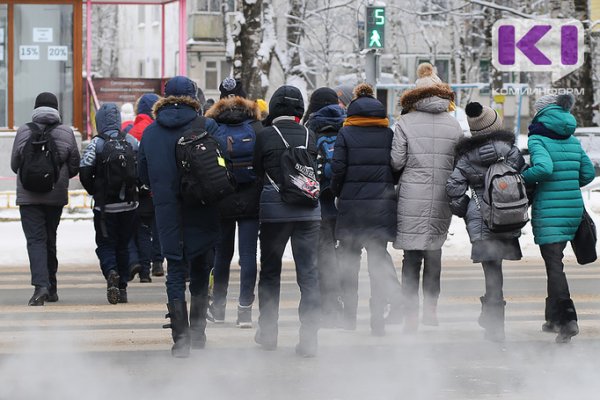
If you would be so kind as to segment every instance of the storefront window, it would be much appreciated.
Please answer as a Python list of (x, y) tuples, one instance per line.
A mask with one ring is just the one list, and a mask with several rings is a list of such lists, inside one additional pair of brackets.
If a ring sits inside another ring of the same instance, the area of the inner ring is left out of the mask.
[(8, 109), (8, 86), (7, 63), (7, 36), (8, 32), (7, 9), (7, 5), (0, 5), (0, 127), (7, 127), (8, 123), (7, 121)]
[[(13, 96), (14, 108), (14, 124), (19, 126), (31, 121), (31, 114), (37, 94), (47, 91), (57, 95), (63, 122), (68, 125), (73, 125), (73, 5), (17, 4), (14, 7), (14, 92)], [(1, 77), (6, 78), (6, 72), (0, 69)]]

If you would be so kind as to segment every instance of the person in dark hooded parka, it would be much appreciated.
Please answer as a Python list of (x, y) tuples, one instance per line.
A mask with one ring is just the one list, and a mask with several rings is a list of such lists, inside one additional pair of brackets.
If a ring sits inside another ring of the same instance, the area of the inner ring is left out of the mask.
[[(168, 81), (165, 87), (165, 96), (154, 105), (155, 122), (145, 129), (140, 148), (139, 161), (139, 176), (142, 182), (150, 187), (153, 195), (157, 227), (164, 256), (167, 260), (168, 271), (166, 284), (170, 325), (174, 342), (171, 353), (176, 357), (188, 357), (190, 350), (190, 345), (195, 348), (203, 348), (206, 340), (205, 332), (208, 301), (208, 289), (211, 261), (208, 256), (215, 245), (219, 235), (218, 212), (214, 206), (191, 207), (183, 204), (179, 196), (179, 176), (175, 156), (176, 143), (189, 128), (192, 121), (199, 117), (201, 107), (196, 97), (197, 88), (194, 82), (184, 76), (177, 76)], [(185, 297), (187, 268), (189, 268), (191, 303), (189, 319)], [(216, 123), (211, 119), (205, 119), (205, 127), (210, 135), (216, 131)]]
[(309, 154), (316, 158), (317, 149), (314, 133), (298, 123), (304, 112), (304, 104), (301, 92), (298, 88), (286, 85), (277, 89), (270, 100), (269, 107), (270, 114), (266, 121), (268, 125), (258, 134), (254, 155), (254, 167), (257, 177), (264, 182), (261, 193), (259, 214), (260, 224), (260, 233), (261, 265), (258, 288), (259, 308), (258, 330), (254, 340), (266, 350), (273, 350), (277, 347), (279, 306), (282, 263), (282, 258), (287, 243), (291, 238), (291, 244), (301, 296), (298, 311), (301, 324), (296, 352), (299, 356), (308, 357), (317, 356), (320, 298), (317, 265), (317, 247), (321, 215), (320, 207), (292, 204), (284, 202), (278, 190), (285, 178), (281, 166), (282, 155), (286, 149), (285, 141), (291, 147), (306, 146)]
[(338, 134), (335, 146), (332, 165), (333, 176), (331, 186), (333, 192), (338, 198), (338, 214), (335, 235), (340, 242), (343, 303), (343, 321), (345, 329), (355, 329), (356, 325), (358, 298), (358, 279), (362, 247), (367, 249), (371, 291), (370, 307), (371, 313), (371, 331), (373, 335), (385, 335), (384, 311), (388, 301), (394, 306), (400, 308), (401, 296), (401, 288), (392, 259), (387, 249), (387, 243), (394, 239), (396, 227), (396, 197), (390, 156), (393, 134), (383, 104), (375, 98), (372, 87), (367, 84), (359, 84), (354, 91), (355, 98), (348, 107), (348, 117)]
[(522, 256), (518, 239), (521, 234), (520, 229), (499, 233), (493, 233), (487, 227), (475, 198), (467, 195), (471, 188), (479, 199), (483, 199), (486, 172), (490, 166), (502, 159), (519, 173), (525, 168), (525, 162), (515, 144), (515, 137), (513, 133), (502, 130), (502, 120), (495, 110), (477, 103), (470, 103), (465, 107), (472, 136), (461, 140), (456, 147), (456, 163), (455, 168), (447, 182), (446, 187), (452, 213), (465, 219), (469, 236), (472, 244), (471, 259), (475, 262), (482, 264), (485, 280), (485, 295), (481, 297), (482, 309), (479, 323), (485, 330), (485, 338), (489, 340), (499, 342), (504, 340), (504, 309), (502, 260), (520, 260)]

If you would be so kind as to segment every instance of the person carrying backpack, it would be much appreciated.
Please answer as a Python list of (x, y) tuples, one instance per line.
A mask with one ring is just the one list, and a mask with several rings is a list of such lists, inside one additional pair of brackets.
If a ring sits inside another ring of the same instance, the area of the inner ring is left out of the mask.
[(570, 111), (576, 101), (572, 94), (564, 95), (546, 95), (537, 100), (534, 106), (536, 113), (529, 130), (528, 146), (531, 156), (531, 167), (522, 173), (527, 184), (536, 185), (531, 214), (534, 240), (539, 247), (546, 267), (548, 281), (545, 314), (546, 321), (541, 328), (543, 332), (557, 333), (556, 343), (568, 343), (579, 331), (575, 307), (570, 294), (568, 282), (564, 272), (563, 253), (568, 241), (573, 240), (582, 218), (584, 206), (580, 188), (590, 183), (595, 177), (594, 167), (577, 138), (573, 136), (576, 128), (576, 120)]
[(95, 118), (98, 135), (93, 138), (84, 151), (80, 165), (80, 180), (84, 188), (95, 200), (93, 205), (96, 251), (102, 272), (107, 282), (107, 299), (110, 304), (127, 303), (127, 283), (129, 275), (129, 255), (128, 246), (134, 232), (135, 213), (138, 206), (137, 187), (137, 159), (138, 143), (135, 138), (121, 131), (121, 119), (118, 107), (113, 103), (104, 103), (98, 111)]
[(239, 259), (241, 271), (240, 278), (240, 290), (236, 324), (239, 328), (252, 328), (252, 309), (257, 272), (257, 244), (259, 225), (258, 216), (260, 189), (252, 163), (257, 133), (263, 128), (260, 119), (260, 110), (256, 102), (245, 99), (246, 95), (242, 88), (242, 82), (227, 77), (220, 85), (221, 99), (207, 111), (206, 116), (215, 120), (219, 127), (213, 136), (217, 139), (226, 156), (232, 164), (232, 170), (237, 186), (237, 191), (219, 202), (221, 236), (215, 252), (213, 300), (209, 307), (209, 311), (215, 323), (223, 323), (225, 318), (226, 301), (230, 272), (230, 265), (234, 252), (236, 223), (238, 228), (238, 237)]
[(317, 150), (314, 133), (298, 123), (305, 112), (302, 94), (298, 88), (286, 85), (278, 88), (270, 99), (267, 126), (258, 134), (253, 163), (256, 175), (263, 183), (260, 201), (260, 233), (261, 265), (258, 288), (259, 308), (258, 330), (254, 340), (266, 350), (273, 350), (277, 347), (280, 286), (283, 254), (287, 243), (290, 239), (296, 270), (297, 280), (301, 293), (299, 309), (300, 329), (296, 354), (305, 357), (317, 356), (320, 298), (317, 264), (317, 247), (321, 214), (318, 202), (319, 188), (316, 161)]
[(338, 134), (333, 154), (331, 189), (334, 195), (338, 197), (338, 211), (335, 235), (340, 242), (340, 270), (342, 278), (343, 328), (351, 330), (356, 329), (359, 275), (361, 254), (363, 247), (367, 250), (371, 293), (369, 304), (371, 316), (370, 320), (371, 334), (378, 336), (385, 335), (384, 311), (389, 301), (396, 308), (401, 308), (401, 288), (392, 259), (387, 249), (388, 242), (393, 240), (396, 223), (396, 197), (390, 155), (393, 133), (389, 127), (389, 121), (383, 104), (375, 98), (373, 89), (370, 85), (363, 83), (354, 88), (354, 100), (348, 105), (348, 116)]
[[(471, 255), (473, 262), (482, 264), (485, 280), (485, 295), (480, 298), (482, 307), (479, 323), (485, 330), (485, 338), (492, 341), (503, 341), (505, 337), (504, 326), (505, 303), (503, 293), (502, 260), (520, 260), (522, 256), (518, 238), (522, 235), (520, 227), (498, 232), (492, 231), (482, 209), (485, 193), (491, 189), (488, 180), (490, 167), (498, 163), (503, 163), (510, 168), (520, 181), (520, 174), (526, 166), (523, 158), (515, 144), (515, 135), (502, 129), (502, 120), (495, 110), (477, 103), (470, 103), (465, 107), (472, 137), (461, 139), (456, 148), (456, 165), (446, 184), (446, 191), (450, 201), (450, 207), (453, 214), (465, 219), (467, 230), (472, 244)], [(502, 181), (513, 186), (504, 188), (505, 191), (514, 191), (520, 194), (525, 202), (525, 215), (527, 215), (527, 198), (523, 187), (519, 187), (518, 181), (511, 181), (509, 176)]]
[[(174, 357), (189, 357), (190, 348), (200, 349), (205, 347), (206, 339), (205, 329), (208, 304), (208, 291), (211, 260), (208, 256), (219, 238), (219, 219), (216, 204), (203, 204), (188, 190), (192, 189), (187, 183), (199, 189), (206, 189), (206, 181), (197, 181), (203, 172), (219, 172), (226, 161), (215, 153), (213, 136), (218, 126), (213, 120), (199, 115), (201, 106), (197, 98), (197, 85), (185, 76), (176, 76), (165, 84), (165, 97), (159, 100), (153, 107), (155, 122), (145, 129), (140, 146), (139, 161), (139, 178), (152, 192), (157, 226), (164, 257), (167, 261), (166, 289), (169, 325), (174, 343), (171, 352)], [(184, 160), (194, 165), (198, 162), (209, 162), (192, 171), (182, 169), (182, 152), (197, 158)], [(186, 297), (186, 277), (189, 271), (191, 302), (188, 319)], [(204, 157), (195, 151), (210, 150), (210, 157)]]
[(337, 254), (337, 241), (335, 235), (335, 230), (337, 211), (334, 203), (335, 197), (331, 189), (332, 169), (332, 162), (337, 133), (341, 128), (346, 117), (345, 110), (338, 105), (338, 96), (333, 89), (324, 87), (316, 90), (311, 95), (309, 105), (304, 117), (306, 126), (317, 135), (317, 161), (321, 191), (319, 199), (321, 210), (321, 224), (318, 248), (318, 260), (319, 280), (322, 303), (321, 308), (322, 327), (337, 327), (342, 321), (343, 306), (341, 302), (341, 279)]
[(407, 308), (404, 323), (404, 332), (415, 333), (419, 325), (419, 286), (422, 263), (423, 267), (423, 324), (437, 326), (437, 304), (440, 292), (440, 283), (442, 247), (446, 239), (452, 216), (444, 186), (454, 167), (454, 148), (463, 134), (459, 123), (447, 112), (454, 99), (454, 94), (448, 85), (442, 83), (431, 64), (425, 63), (418, 66), (416, 88), (403, 93), (400, 101), (404, 112), (394, 127), (394, 137), (391, 154), (393, 170), (401, 174), (399, 185), (397, 207), (398, 224), (394, 248), (404, 250), (402, 273), (402, 286)]
[(16, 202), (20, 212), (22, 228), (26, 238), (31, 274), (31, 282), (35, 289), (29, 301), (29, 306), (40, 306), (47, 302), (58, 302), (57, 285), (57, 272), (58, 266), (56, 244), (57, 231), (63, 208), (68, 202), (68, 193), (69, 179), (78, 174), (80, 156), (72, 129), (61, 123), (61, 117), (58, 110), (58, 100), (53, 93), (43, 92), (36, 97), (31, 123), (25, 124), (17, 130), (11, 153), (11, 168), (17, 175)]

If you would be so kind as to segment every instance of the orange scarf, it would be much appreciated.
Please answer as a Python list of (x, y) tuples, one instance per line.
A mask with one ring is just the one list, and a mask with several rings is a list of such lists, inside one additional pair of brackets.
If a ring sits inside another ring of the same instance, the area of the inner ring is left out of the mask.
[(356, 115), (357, 116), (351, 116), (346, 118), (344, 122), (343, 126), (351, 126), (374, 127), (380, 127), (389, 128), (389, 118), (371, 117), (360, 116)]

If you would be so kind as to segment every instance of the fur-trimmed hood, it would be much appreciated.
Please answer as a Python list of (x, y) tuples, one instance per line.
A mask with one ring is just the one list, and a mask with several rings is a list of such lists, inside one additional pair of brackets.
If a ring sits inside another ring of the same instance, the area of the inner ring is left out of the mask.
[(424, 100), (432, 98), (437, 98), (447, 100), (449, 103), (454, 101), (454, 93), (448, 84), (439, 84), (438, 85), (423, 87), (405, 91), (401, 97), (400, 104), (404, 110), (409, 110), (411, 111), (419, 108), (418, 103)]
[(198, 116), (198, 112), (201, 108), (199, 101), (188, 96), (168, 96), (157, 101), (153, 107), (153, 115), (156, 121), (161, 125), (168, 128), (177, 128), (186, 125)]
[(247, 120), (259, 120), (261, 114), (260, 109), (257, 103), (253, 101), (238, 96), (222, 98), (216, 103), (206, 112), (205, 117), (212, 118), (219, 123), (232, 124), (240, 123)]
[(487, 143), (493, 141), (500, 141), (505, 142), (511, 145), (511, 146), (515, 144), (515, 135), (511, 132), (504, 130), (500, 130), (492, 132), (485, 134), (481, 134), (470, 137), (466, 137), (460, 140), (455, 149), (456, 155), (461, 156), (473, 150), (478, 148)]

